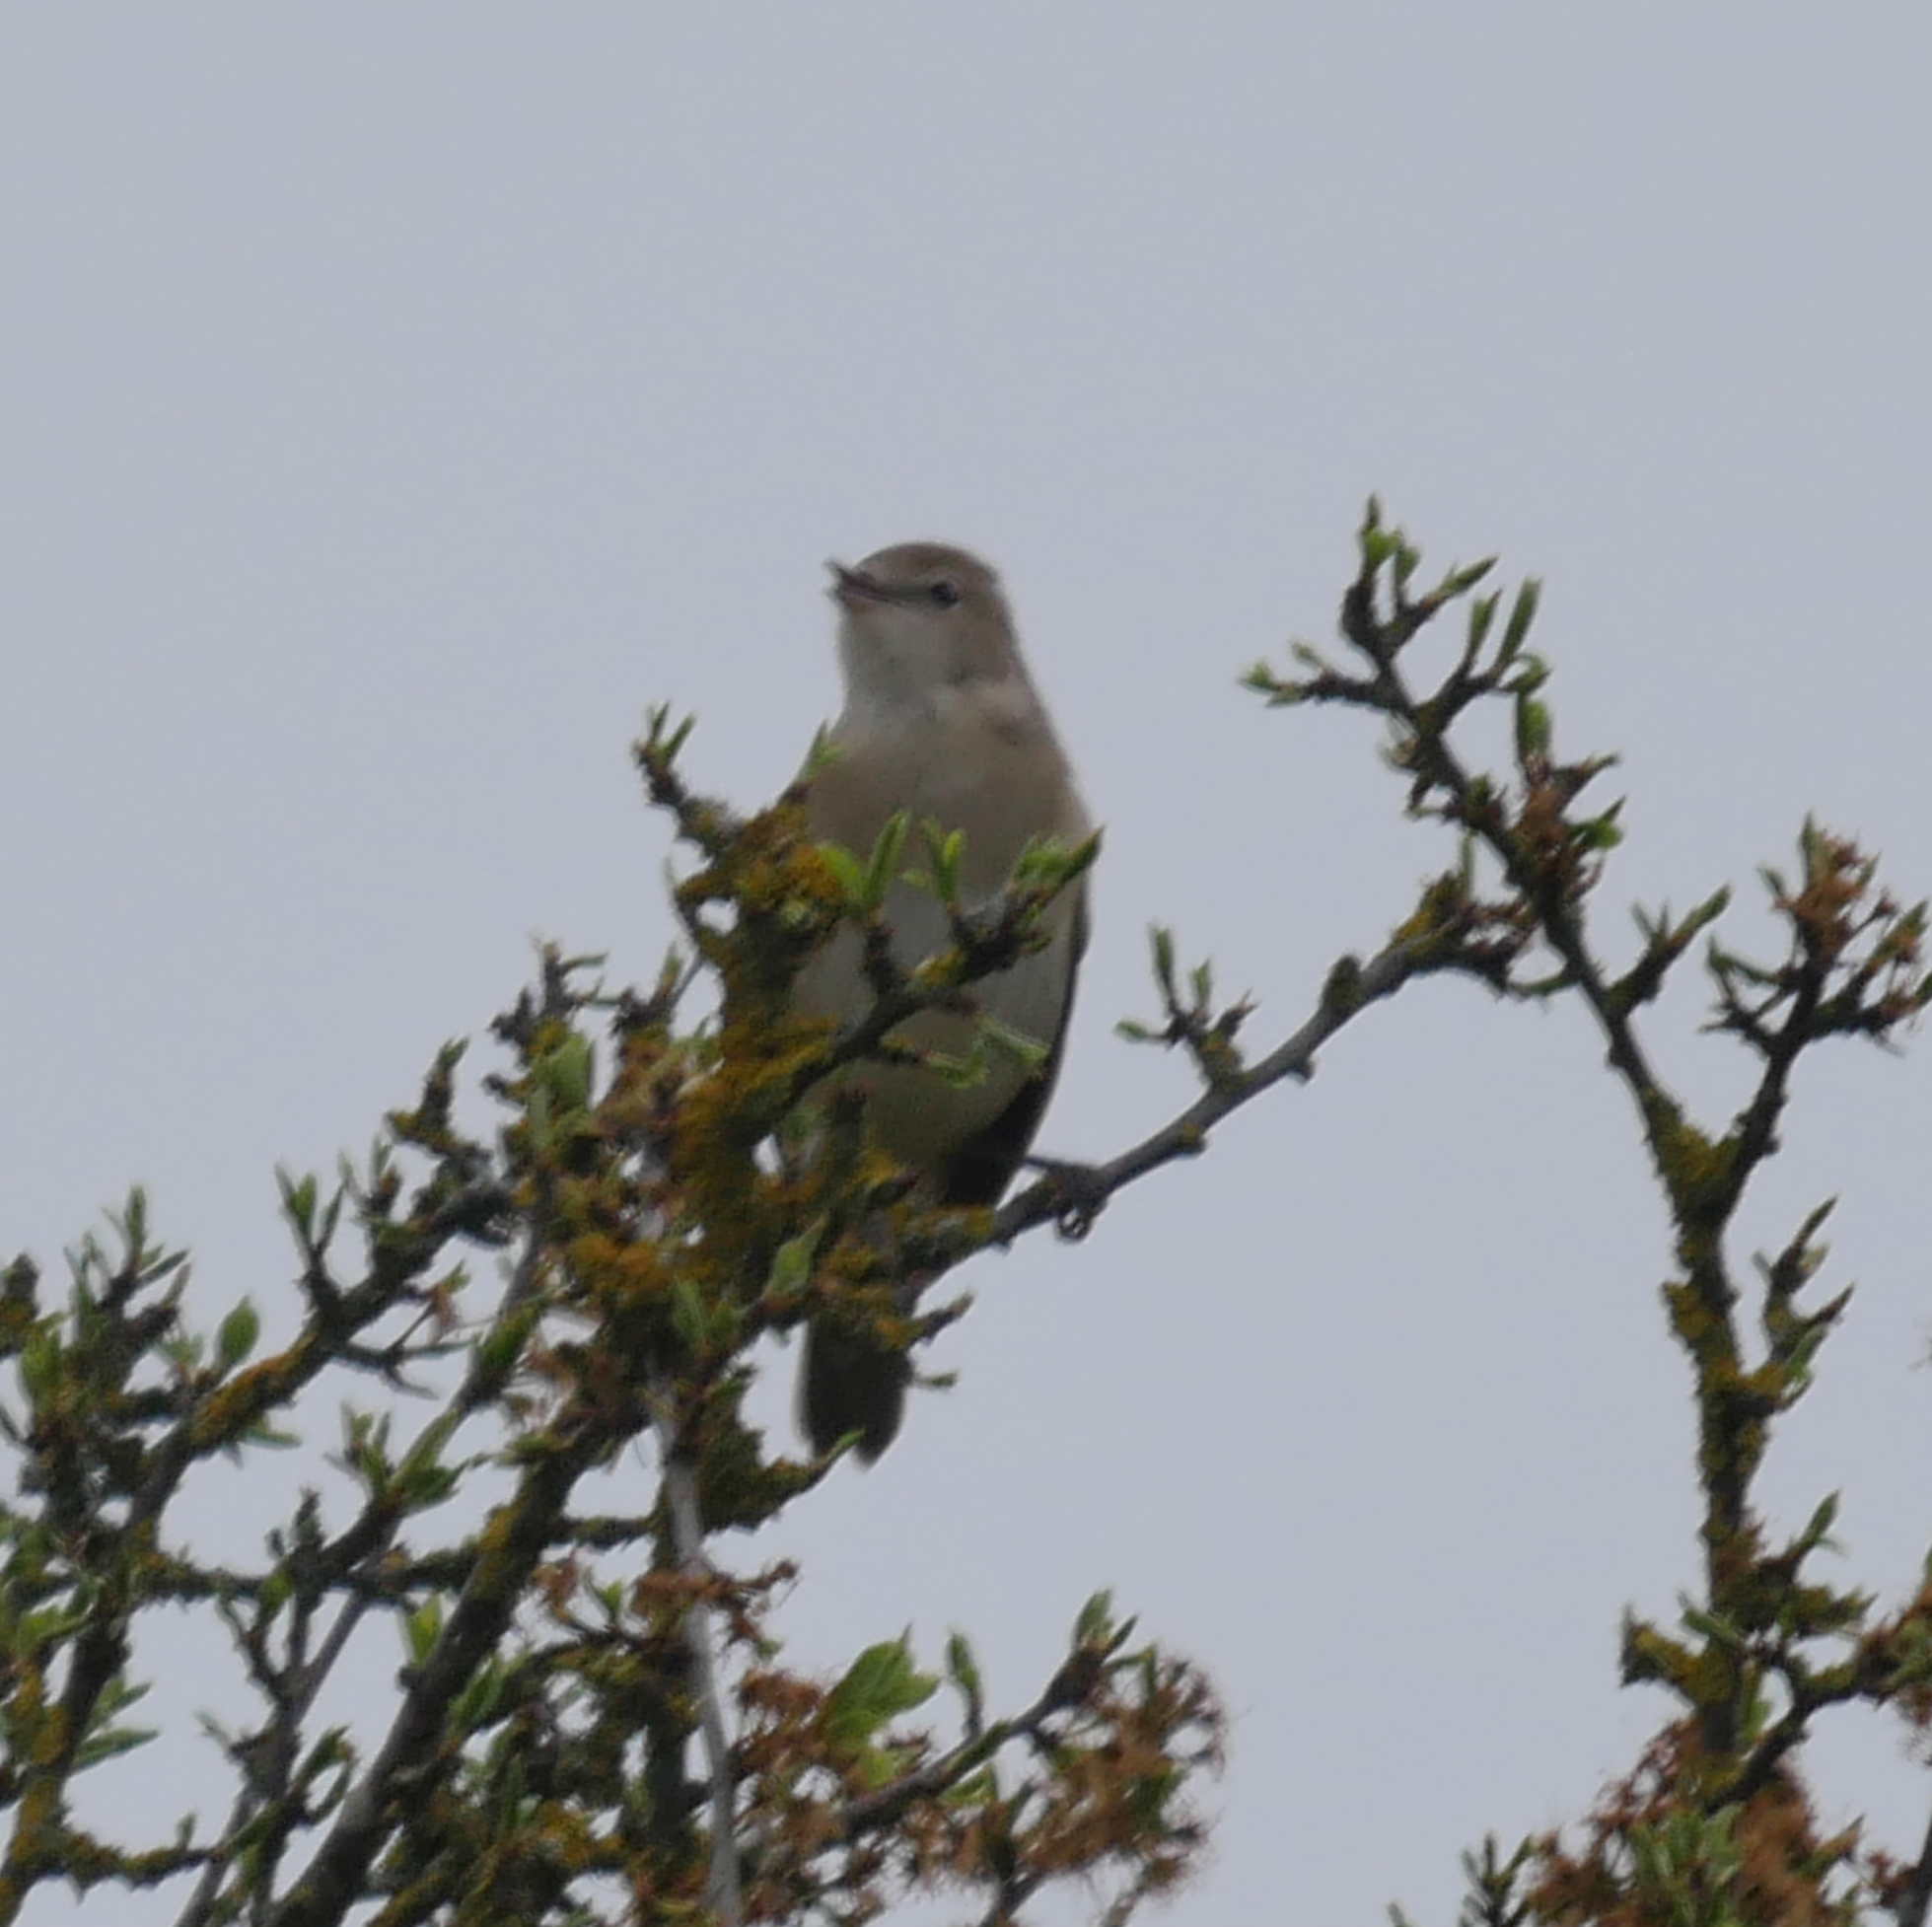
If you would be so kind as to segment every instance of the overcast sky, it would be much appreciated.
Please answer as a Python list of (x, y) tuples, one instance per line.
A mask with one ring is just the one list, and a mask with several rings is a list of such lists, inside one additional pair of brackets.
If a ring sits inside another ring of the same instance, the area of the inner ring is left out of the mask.
[[(1107, 843), (1075, 1041), (1042, 1148), (1073, 1157), (1115, 1152), (1185, 1101), (1184, 1067), (1111, 1036), (1118, 1016), (1149, 1013), (1144, 928), (1158, 918), (1259, 1001), (1259, 1044), (1301, 1022), (1337, 955), (1376, 947), (1442, 860), (1355, 718), (1263, 712), (1233, 678), (1297, 633), (1325, 641), (1369, 490), (1443, 563), (1492, 550), (1541, 577), (1560, 750), (1621, 749), (1629, 834), (1599, 904), (1606, 944), (1623, 943), (1626, 905), (1741, 885), (1740, 938), (1764, 934), (1752, 879), (1811, 811), (1874, 842), (1907, 894), (1932, 888), (1924, 759), (1932, 394), (1932, 15), (1920, 6), (1153, 5), (148, 5), (11, 7), (0, 21), (0, 911), (5, 927), (0, 1247), (58, 1256), (136, 1178), (216, 1311), (250, 1292), (281, 1331), (294, 1304), (270, 1173), (359, 1151), (447, 1035), (478, 1033), (523, 980), (538, 933), (646, 975), (664, 948), (663, 826), (641, 806), (626, 748), (652, 701), (697, 711), (689, 776), (748, 807), (780, 787), (837, 695), (822, 562), (926, 535), (975, 545), (999, 564)], [(1307, 1090), (1283, 1090), (1227, 1124), (1207, 1157), (1121, 1196), (1083, 1247), (1038, 1239), (971, 1267), (979, 1306), (932, 1362), (961, 1372), (874, 1472), (843, 1472), (790, 1516), (777, 1542), (807, 1563), (780, 1624), (798, 1661), (827, 1666), (909, 1623), (928, 1654), (964, 1625), (1007, 1703), (1036, 1692), (1083, 1597), (1099, 1585), (1214, 1673), (1236, 1717), (1213, 1860), (1174, 1919), (1448, 1922), (1464, 1845), (1574, 1817), (1664, 1710), (1614, 1684), (1625, 1606), (1665, 1615), (1695, 1571), (1687, 1380), (1656, 1302), (1669, 1257), (1632, 1119), (1586, 1023), (1431, 984), (1352, 1026)], [(1932, 1535), (1926, 1154), (1932, 1064), (1846, 1047), (1804, 1071), (1782, 1158), (1746, 1216), (1751, 1242), (1775, 1246), (1816, 1198), (1841, 1192), (1830, 1276), (1862, 1287), (1763, 1488), (1783, 1524), (1842, 1485), (1840, 1576), (1900, 1595)], [(1887, 1724), (1849, 1721), (1816, 1751), (1825, 1816), (1870, 1811), (1886, 1845), (1915, 1847), (1932, 1790)], [(1687, 993), (1656, 1025), (1665, 1072), (1719, 1125), (1744, 1083)], [(117, 1766), (113, 1797), (158, 1834), (196, 1798), (194, 1743)], [(166, 1642), (150, 1648), (170, 1718), (219, 1696)], [(757, 1407), (784, 1424), (786, 1359)]]

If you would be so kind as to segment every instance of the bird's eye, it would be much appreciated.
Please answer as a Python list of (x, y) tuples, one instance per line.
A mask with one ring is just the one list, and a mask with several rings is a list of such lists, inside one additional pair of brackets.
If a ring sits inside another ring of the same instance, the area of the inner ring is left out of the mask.
[(933, 584), (928, 591), (931, 601), (940, 607), (947, 608), (955, 607), (963, 600), (963, 592), (957, 583), (947, 579), (941, 579)]

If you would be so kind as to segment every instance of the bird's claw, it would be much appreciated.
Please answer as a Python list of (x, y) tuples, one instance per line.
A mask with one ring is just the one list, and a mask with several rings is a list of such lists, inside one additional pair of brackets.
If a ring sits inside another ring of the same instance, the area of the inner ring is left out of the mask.
[(1074, 1243), (1087, 1237), (1111, 1193), (1106, 1182), (1098, 1166), (1032, 1155), (1025, 1162), (1043, 1177), (1054, 1188), (1053, 1220), (1058, 1237)]

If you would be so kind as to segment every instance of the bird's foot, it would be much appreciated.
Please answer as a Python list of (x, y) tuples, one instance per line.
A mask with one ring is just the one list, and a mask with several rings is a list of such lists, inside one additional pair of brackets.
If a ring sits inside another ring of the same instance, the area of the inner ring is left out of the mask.
[(1111, 1193), (1099, 1166), (1037, 1156), (1028, 1156), (1026, 1166), (1038, 1172), (1055, 1189), (1053, 1220), (1059, 1238), (1076, 1242), (1087, 1237)]

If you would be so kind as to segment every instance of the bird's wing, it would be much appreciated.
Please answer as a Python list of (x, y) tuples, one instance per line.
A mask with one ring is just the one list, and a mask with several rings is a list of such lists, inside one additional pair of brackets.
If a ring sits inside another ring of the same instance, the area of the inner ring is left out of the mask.
[(956, 1207), (996, 1204), (1026, 1157), (1053, 1093), (1064, 1057), (1080, 963), (1087, 947), (1089, 928), (1084, 879), (1072, 887), (1075, 893), (1073, 924), (1065, 940), (1027, 963), (1043, 964), (1057, 959), (1065, 964), (1053, 1023), (1042, 1032), (1049, 1041), (1046, 1057), (1036, 1072), (1025, 1079), (1009, 1103), (991, 1121), (960, 1143), (949, 1160), (940, 1186), (942, 1202)]

